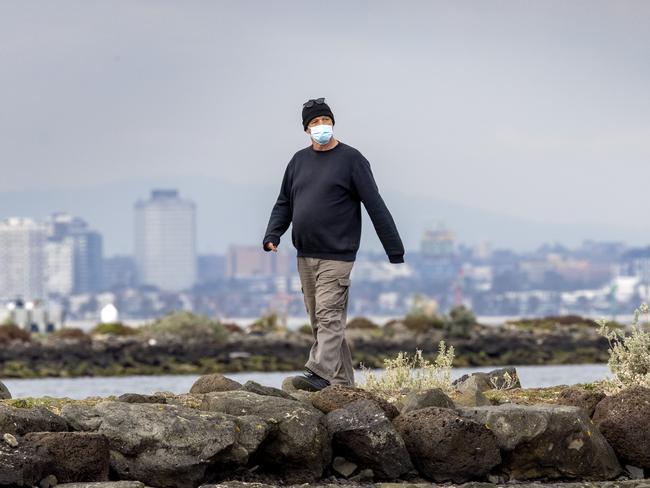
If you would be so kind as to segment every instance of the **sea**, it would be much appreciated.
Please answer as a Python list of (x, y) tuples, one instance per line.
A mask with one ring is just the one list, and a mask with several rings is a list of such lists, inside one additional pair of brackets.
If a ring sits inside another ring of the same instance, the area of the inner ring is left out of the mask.
[[(7, 387), (14, 398), (51, 396), (78, 399), (96, 396), (120, 395), (126, 393), (150, 394), (163, 391), (177, 393), (187, 393), (199, 375), (161, 375), (149, 376), (139, 375), (137, 376), (18, 379), (0, 379)], [(607, 364), (580, 364), (578, 365), (566, 365), (516, 366), (523, 388), (529, 388), (568, 385), (595, 381), (610, 376)], [(241, 383), (251, 380), (267, 386), (280, 387), (284, 378), (288, 376), (301, 374), (300, 370), (295, 372), (247, 372), (229, 373), (225, 375)], [(468, 373), (477, 372), (488, 372), (495, 367), (479, 367), (475, 368), (456, 368), (451, 372), (454, 379)], [(364, 380), (364, 371), (355, 371), (355, 381), (361, 384)], [(380, 370), (374, 373), (381, 374)]]

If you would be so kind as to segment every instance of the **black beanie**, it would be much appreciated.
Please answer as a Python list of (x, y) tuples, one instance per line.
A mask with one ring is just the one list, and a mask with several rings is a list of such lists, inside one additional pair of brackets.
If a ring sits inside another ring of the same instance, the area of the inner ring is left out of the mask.
[(332, 119), (332, 123), (335, 123), (333, 114), (329, 106), (324, 102), (320, 104), (314, 102), (311, 107), (304, 107), (303, 105), (302, 116), (303, 127), (306, 131), (310, 121), (316, 117), (321, 116), (328, 116)]

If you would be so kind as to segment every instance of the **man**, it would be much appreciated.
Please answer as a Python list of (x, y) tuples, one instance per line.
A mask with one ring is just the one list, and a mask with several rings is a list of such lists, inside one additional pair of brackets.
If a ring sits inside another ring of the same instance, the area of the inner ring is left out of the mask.
[(302, 121), (304, 132), (311, 137), (311, 145), (295, 153), (286, 167), (279, 194), (272, 211), (263, 241), (264, 250), (277, 252), (281, 237), (292, 222), (292, 242), (297, 251), (297, 263), (306, 309), (310, 319), (314, 340), (303, 376), (292, 377), (294, 387), (305, 390), (317, 391), (331, 384), (354, 386), (354, 374), (350, 350), (345, 335), (350, 275), (360, 243), (361, 227), (360, 201), (364, 204), (391, 263), (403, 263), (404, 248), (394, 221), (380, 194), (368, 161), (358, 150), (336, 139), (333, 135), (334, 116), (324, 98), (311, 99), (303, 104)]

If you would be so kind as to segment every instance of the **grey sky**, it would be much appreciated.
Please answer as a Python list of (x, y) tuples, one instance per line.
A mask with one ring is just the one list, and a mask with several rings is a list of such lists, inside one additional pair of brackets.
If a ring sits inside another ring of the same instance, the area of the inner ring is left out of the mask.
[(265, 221), (289, 157), (309, 143), (300, 126), (301, 103), (309, 97), (326, 96), (336, 116), (335, 135), (363, 152), (371, 163), (381, 190), (437, 199), (523, 219), (568, 224), (575, 222), (630, 228), (646, 241), (647, 183), (650, 173), (650, 2), (638, 1), (479, 1), (475, 2), (391, 1), (272, 2), (232, 1), (82, 1), (0, 1), (0, 191), (68, 188), (126, 181), (169, 182), (177, 175), (214, 178), (237, 185), (272, 184), (269, 205), (259, 209)]

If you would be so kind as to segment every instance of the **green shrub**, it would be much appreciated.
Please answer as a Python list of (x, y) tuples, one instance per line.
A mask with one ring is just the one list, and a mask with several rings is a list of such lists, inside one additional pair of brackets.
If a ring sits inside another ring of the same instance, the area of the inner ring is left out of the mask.
[(413, 332), (420, 333), (430, 332), (432, 330), (444, 328), (444, 319), (437, 315), (430, 315), (419, 312), (411, 312), (405, 316), (403, 322), (404, 326), (409, 330)]
[[(550, 331), (562, 326), (573, 326), (594, 328), (598, 327), (598, 323), (593, 320), (576, 315), (566, 315), (564, 316), (548, 316), (541, 318), (524, 318), (507, 322), (507, 323), (519, 328), (526, 330), (543, 330)], [(610, 323), (610, 327), (621, 327), (621, 324), (615, 323)]]
[(644, 303), (634, 312), (634, 317), (629, 334), (619, 328), (610, 327), (607, 320), (603, 319), (597, 321), (600, 327), (599, 332), (608, 340), (610, 357), (607, 363), (614, 378), (605, 380), (605, 385), (611, 393), (630, 386), (643, 386), (650, 389), (650, 334), (642, 329), (639, 325), (639, 316), (644, 313), (647, 323), (648, 311), (648, 305)]
[(417, 349), (413, 357), (409, 358), (405, 352), (401, 352), (394, 358), (388, 358), (384, 360), (384, 370), (382, 375), (378, 376), (368, 368), (363, 365), (361, 367), (364, 374), (364, 381), (360, 384), (361, 388), (377, 394), (391, 402), (395, 402), (409, 392), (414, 391), (421, 391), (433, 388), (439, 388), (449, 393), (453, 388), (451, 378), (451, 371), (454, 358), (454, 350), (453, 345), (447, 348), (444, 341), (440, 341), (437, 355), (433, 363), (423, 357), (421, 350)]
[(52, 333), (53, 336), (58, 338), (67, 339), (90, 340), (90, 336), (85, 332), (81, 329), (77, 328), (69, 328), (65, 327)]
[(146, 335), (153, 337), (167, 336), (171, 336), (186, 340), (193, 339), (211, 339), (219, 341), (223, 341), (227, 338), (228, 332), (219, 321), (211, 319), (209, 317), (192, 313), (188, 311), (179, 311), (170, 313), (157, 319), (153, 322), (142, 327), (142, 332)]
[(347, 322), (346, 329), (357, 329), (372, 330), (376, 330), (380, 329), (379, 325), (364, 317), (356, 317)]
[(313, 334), (312, 330), (312, 326), (309, 324), (303, 324), (298, 330), (299, 333), (311, 336)]
[(97, 335), (102, 334), (109, 335), (126, 336), (135, 335), (139, 333), (138, 329), (133, 328), (126, 325), (120, 322), (114, 322), (112, 323), (100, 323), (95, 326), (91, 331), (91, 335)]
[(444, 321), (445, 327), (451, 337), (469, 337), (471, 331), (477, 324), (476, 316), (472, 311), (463, 305), (459, 305), (452, 308)]
[(8, 321), (4, 323), (6, 324), (0, 326), (0, 343), (3, 344), (9, 343), (13, 341), (30, 342), (31, 340), (31, 334), (27, 331), (24, 330), (14, 323)]

